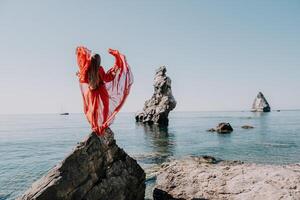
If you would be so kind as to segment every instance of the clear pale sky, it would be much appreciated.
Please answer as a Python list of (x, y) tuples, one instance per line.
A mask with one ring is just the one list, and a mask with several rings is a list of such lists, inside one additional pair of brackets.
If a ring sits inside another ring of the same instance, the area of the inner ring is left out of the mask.
[(278, 1), (224, 1), (125, 1), (61, 1), (57, 0), (41, 1), (28, 1), (0, 0), (0, 95), (1, 93), (0, 114), (27, 113), (53, 113), (60, 112), (62, 107), (64, 112), (82, 112), (82, 101), (76, 75), (77, 68), (74, 50), (77, 45), (84, 45), (102, 55), (103, 66), (107, 69), (115, 62), (107, 52), (109, 47), (118, 49), (125, 54), (134, 74), (135, 81), (128, 99), (122, 111), (136, 111), (142, 108), (145, 100), (151, 97), (153, 90), (153, 77), (155, 69), (163, 64), (167, 66), (168, 74), (172, 80), (173, 93), (178, 103), (176, 111), (226, 110), (249, 110), (257, 91), (262, 91), (273, 109), (300, 109), (300, 0)]

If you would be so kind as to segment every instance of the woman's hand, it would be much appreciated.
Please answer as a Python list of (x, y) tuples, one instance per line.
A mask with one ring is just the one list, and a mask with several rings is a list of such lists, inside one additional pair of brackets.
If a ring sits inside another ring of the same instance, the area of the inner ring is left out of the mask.
[(115, 64), (114, 68), (118, 68), (119, 69), (123, 67), (123, 63), (122, 58), (123, 60), (122, 56), (124, 55), (120, 54), (121, 53), (117, 50), (115, 50), (110, 48), (109, 47), (108, 52), (115, 57)]
[(111, 55), (116, 55), (120, 53), (118, 52), (120, 51), (109, 48), (108, 51)]
[(120, 68), (118, 68), (115, 66), (111, 73), (114, 77), (120, 70)]

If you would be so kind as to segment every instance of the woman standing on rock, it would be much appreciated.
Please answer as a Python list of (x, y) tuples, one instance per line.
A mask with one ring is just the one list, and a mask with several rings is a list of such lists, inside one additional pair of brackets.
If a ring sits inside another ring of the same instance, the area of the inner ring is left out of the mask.
[(80, 87), (83, 99), (84, 108), (84, 112), (94, 132), (98, 135), (102, 135), (104, 131), (113, 121), (115, 116), (119, 111), (124, 103), (129, 92), (134, 79), (129, 66), (124, 55), (120, 54), (118, 50), (109, 49), (108, 52), (115, 57), (115, 64), (106, 73), (101, 65), (101, 58), (99, 54), (91, 54), (91, 51), (85, 47), (81, 46), (76, 49), (77, 60), (79, 68), (79, 72), (77, 72), (77, 76), (79, 77)]

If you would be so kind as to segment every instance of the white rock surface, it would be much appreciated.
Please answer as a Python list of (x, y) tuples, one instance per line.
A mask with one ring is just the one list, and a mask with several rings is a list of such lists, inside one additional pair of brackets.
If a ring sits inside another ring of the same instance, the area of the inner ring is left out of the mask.
[[(176, 160), (162, 165), (162, 168), (158, 171), (156, 190), (154, 193), (154, 200), (164, 199), (198, 199), (247, 200), (275, 200), (279, 199), (290, 200), (300, 200), (300, 164), (295, 164), (279, 166), (271, 165), (249, 164), (232, 161), (223, 161), (213, 164), (214, 159), (211, 158), (205, 159), (201, 157), (190, 157), (182, 160)], [(167, 198), (162, 196), (164, 190), (170, 196)]]

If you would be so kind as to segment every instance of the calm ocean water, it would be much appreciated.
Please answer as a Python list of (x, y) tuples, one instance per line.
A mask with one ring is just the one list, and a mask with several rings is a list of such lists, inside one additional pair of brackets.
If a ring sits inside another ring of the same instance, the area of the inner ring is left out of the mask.
[[(267, 113), (235, 112), (171, 112), (170, 117), (170, 124), (168, 129), (137, 125), (134, 119), (134, 113), (120, 113), (112, 126), (118, 145), (125, 149), (128, 154), (137, 159), (142, 166), (147, 171), (169, 158), (178, 158), (188, 155), (211, 155), (222, 159), (271, 164), (283, 164), (300, 162), (300, 111), (283, 111)], [(0, 200), (14, 199), (23, 192), (36, 180), (66, 156), (78, 142), (82, 140), (90, 132), (85, 117), (81, 114), (71, 114), (67, 117), (54, 114), (34, 115), (0, 115)], [(220, 122), (230, 122), (235, 131), (227, 135), (220, 135), (205, 131), (215, 126)], [(254, 129), (246, 130), (242, 129), (241, 125), (253, 125)], [(148, 181), (147, 186), (154, 183)]]

